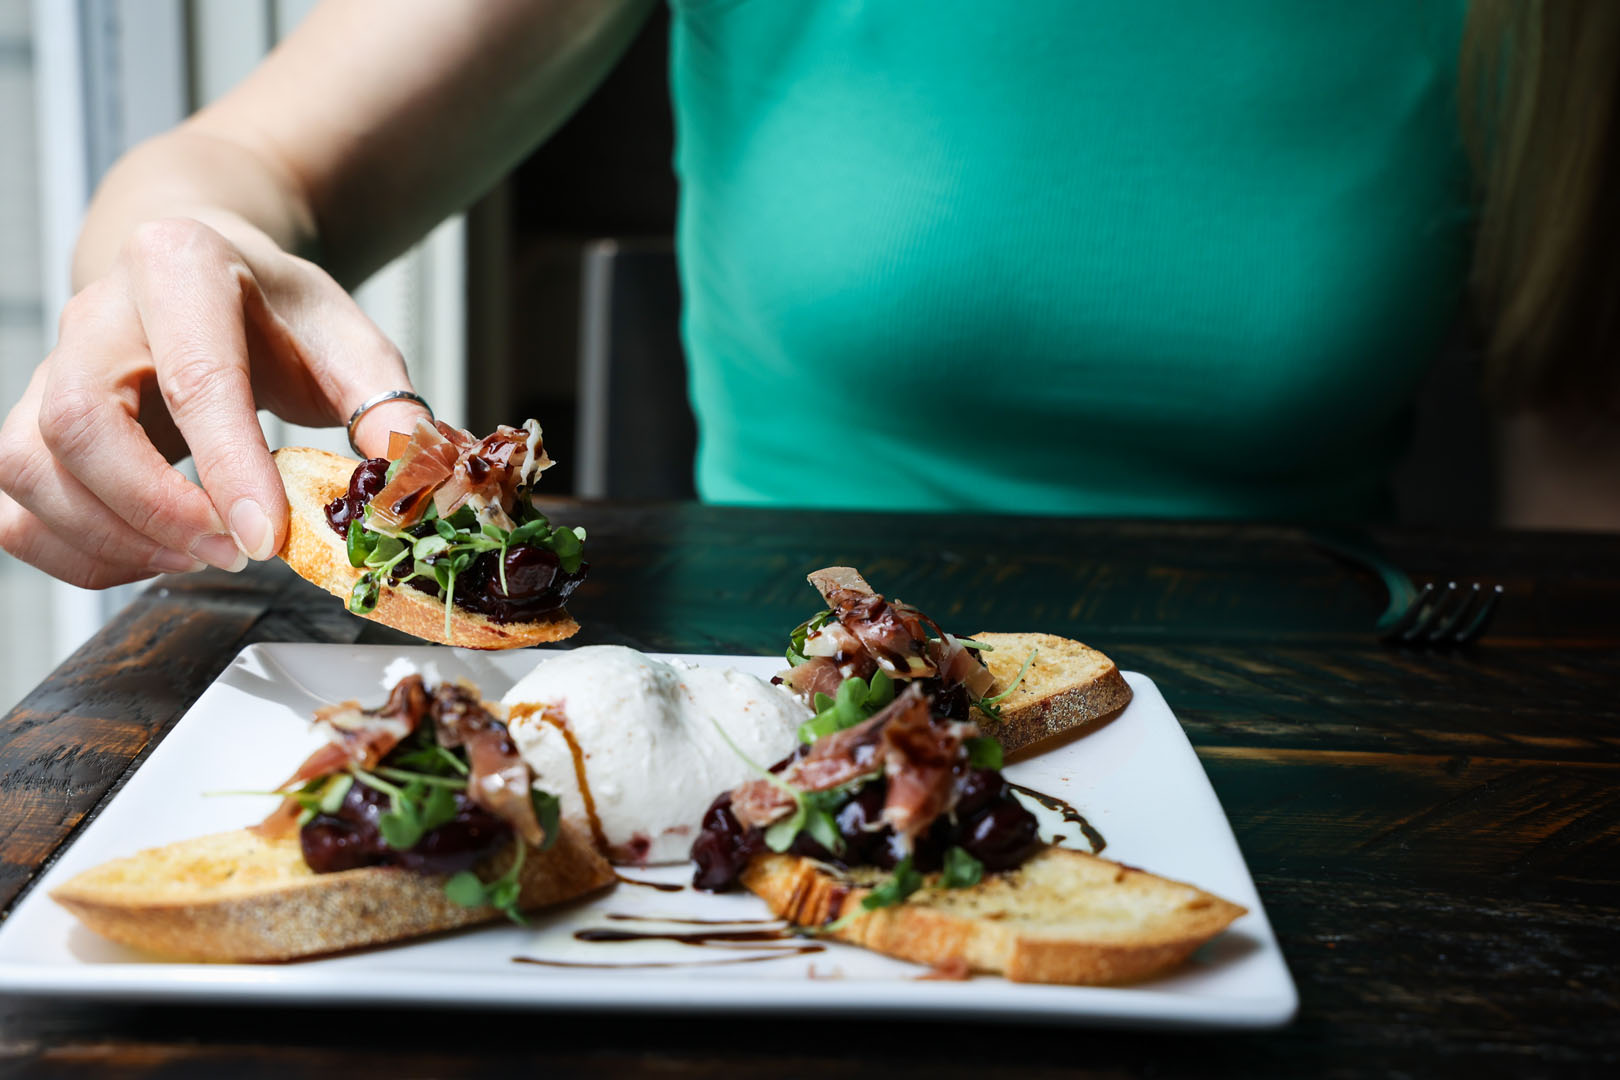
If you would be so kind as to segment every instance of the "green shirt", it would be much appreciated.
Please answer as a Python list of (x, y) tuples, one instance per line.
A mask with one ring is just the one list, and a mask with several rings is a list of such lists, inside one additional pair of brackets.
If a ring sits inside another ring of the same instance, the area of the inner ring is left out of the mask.
[(1295, 517), (1380, 513), (1417, 383), (1456, 315), (1469, 251), (1468, 178), (1454, 108), (1462, 0), (1220, 0), (673, 0), (672, 83), (681, 192), (678, 237), (692, 397), (700, 425), (699, 492), (713, 502), (1088, 514)]

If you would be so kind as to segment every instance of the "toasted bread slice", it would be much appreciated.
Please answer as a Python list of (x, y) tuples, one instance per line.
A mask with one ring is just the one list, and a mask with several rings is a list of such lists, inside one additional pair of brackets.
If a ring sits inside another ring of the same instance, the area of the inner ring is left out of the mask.
[[(444, 877), (393, 867), (373, 867), (316, 875), (303, 861), (297, 834), (268, 841), (245, 829), (186, 840), (99, 865), (80, 874), (50, 893), (92, 931), (117, 942), (178, 959), (237, 962), (289, 960), (411, 938), (503, 917), (492, 907), (463, 908), (443, 895)], [(614, 880), (613, 870), (581, 830), (566, 822), (549, 850), (530, 849), (520, 872), (520, 908), (527, 910), (564, 901), (606, 886)], [(512, 857), (503, 853), (477, 869), (487, 881), (504, 872)]]
[[(1012, 981), (1090, 985), (1135, 982), (1168, 972), (1247, 910), (1203, 890), (1077, 851), (1050, 846), (1015, 870), (986, 876), (978, 885), (964, 889), (936, 889), (932, 881), (901, 904), (859, 914), (829, 936), (911, 962), (1005, 976)], [(761, 855), (750, 861), (741, 881), (765, 900), (774, 914), (800, 926), (823, 927), (858, 907), (869, 891), (854, 877), (841, 877), (811, 859), (786, 855)]]
[[(345, 543), (326, 522), (324, 506), (344, 494), (358, 461), (315, 448), (282, 448), (272, 455), (282, 476), (290, 507), (288, 539), (279, 556), (299, 575), (342, 599), (346, 603), (363, 570), (349, 564)], [(534, 621), (498, 623), (481, 614), (454, 608), (447, 637), (443, 601), (409, 587), (383, 586), (375, 610), (364, 616), (427, 641), (485, 650), (516, 648), (561, 640), (574, 635), (580, 628), (564, 608)]]
[(1022, 750), (1046, 739), (1077, 731), (1126, 707), (1133, 694), (1114, 662), (1100, 652), (1078, 642), (1048, 634), (1017, 634), (977, 633), (972, 639), (994, 647), (978, 654), (995, 678), (992, 695), (1011, 685), (1033, 650), (1036, 654), (1021, 682), (1000, 703), (1001, 719), (999, 723), (976, 711), (975, 715), (985, 733), (994, 736), (1008, 754)]

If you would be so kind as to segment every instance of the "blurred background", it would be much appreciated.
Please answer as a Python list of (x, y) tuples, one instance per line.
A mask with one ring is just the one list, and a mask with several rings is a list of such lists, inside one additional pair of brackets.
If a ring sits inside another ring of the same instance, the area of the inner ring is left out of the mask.
[[(661, 6), (612, 75), (572, 119), (493, 191), (372, 278), (357, 293), (365, 309), (401, 348), (414, 377), (441, 417), (478, 432), (537, 416), (559, 467), (546, 473), (553, 493), (616, 498), (691, 498), (693, 431), (678, 334), (679, 294), (671, 246), (676, 200), (666, 62), (668, 19)], [(53, 343), (57, 313), (69, 294), (69, 262), (84, 207), (102, 174), (125, 150), (229, 90), (315, 6), (316, 0), (0, 0), (0, 399), (8, 411)], [(1471, 357), (1460, 335), (1419, 401), (1416, 442), (1396, 482), (1401, 520), (1421, 524), (1480, 524), (1488, 519), (1490, 496), (1480, 469), (1485, 438)], [(15, 617), (0, 620), (0, 708), (8, 708), (130, 599), (139, 585), (94, 594), (56, 582), (0, 553), (0, 605)], [(305, 431), (264, 417), (269, 445), (313, 445), (346, 450), (342, 431)]]
[[(417, 385), (446, 419), (479, 432), (533, 415), (541, 419), (558, 466), (546, 476), (556, 493), (690, 495), (689, 461), (659, 464), (607, 459), (609, 397), (629, 393), (639, 407), (611, 410), (618, 423), (663, 425), (677, 442), (691, 437), (679, 365), (644, 363), (650, 354), (678, 349), (676, 277), (670, 248), (677, 187), (669, 165), (673, 138), (666, 86), (667, 18), (660, 11), (601, 90), (573, 120), (494, 191), (368, 281), (357, 293), (364, 308), (402, 349)], [(317, 0), (0, 0), (0, 398), (8, 412), (54, 341), (57, 313), (69, 295), (69, 262), (84, 207), (101, 175), (125, 150), (232, 88)], [(10, 706), (129, 600), (142, 585), (94, 593), (58, 583), (0, 552), (0, 609), (30, 617), (0, 619), (0, 712)], [(269, 445), (315, 445), (348, 452), (342, 432), (298, 429), (264, 415)]]

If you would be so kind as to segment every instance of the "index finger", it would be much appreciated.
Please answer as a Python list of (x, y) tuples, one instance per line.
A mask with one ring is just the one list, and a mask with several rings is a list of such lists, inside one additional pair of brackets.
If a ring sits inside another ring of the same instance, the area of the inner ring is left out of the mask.
[(140, 406), (139, 384), (150, 374), (150, 358), (134, 326), (136, 316), (122, 290), (91, 286), (69, 303), (73, 307), (64, 318), (61, 338), (47, 362), (37, 414), (38, 435), (63, 468), (136, 532), (174, 551), (186, 552), (224, 569), (240, 569), (245, 561), (205, 493), (174, 469), (135, 418)]
[(247, 328), (249, 318), (276, 318), (265, 309), (257, 284), (247, 266), (217, 233), (196, 224), (169, 224), (141, 241), (153, 249), (134, 260), (134, 296), (154, 363), (158, 385), (175, 424), (192, 453), (202, 485), (244, 555), (256, 560), (269, 559), (279, 548), (287, 527), (287, 503), (284, 489), (258, 422), (249, 366)]

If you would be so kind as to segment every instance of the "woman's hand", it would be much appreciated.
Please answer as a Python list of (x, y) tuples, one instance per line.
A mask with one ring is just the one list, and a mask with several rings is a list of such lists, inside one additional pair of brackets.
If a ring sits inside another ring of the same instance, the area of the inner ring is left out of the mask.
[[(317, 252), (337, 279), (357, 283), (445, 216), (469, 203), (567, 117), (617, 59), (652, 6), (652, 0), (324, 0), (247, 80), (174, 130), (143, 143), (113, 167), (92, 201), (75, 255), (75, 278), (84, 286), (63, 313), (59, 342), (0, 431), (0, 547), (75, 585), (103, 587), (206, 563), (231, 569), (278, 551), (286, 532), (286, 499), (254, 415), (256, 406), (303, 424), (339, 424), (374, 392), (411, 387), (398, 354), (328, 272), (287, 252)], [(403, 401), (369, 411), (355, 435), (362, 449), (379, 454), (390, 428), (408, 428), (420, 410)], [(201, 489), (168, 465), (189, 452), (196, 459)]]
[[(257, 407), (304, 425), (342, 424), (359, 403), (378, 391), (411, 387), (400, 354), (338, 284), (315, 264), (285, 253), (252, 229), (235, 230), (253, 255), (198, 220), (170, 219), (144, 224), (131, 235), (109, 272), (77, 293), (62, 313), (59, 341), (0, 430), (0, 547), (73, 585), (100, 588), (208, 564), (233, 571), (278, 551), (286, 535), (286, 497), (256, 418)], [(368, 413), (356, 433), (362, 449), (381, 454), (390, 427), (408, 428), (420, 410), (409, 402), (391, 402)], [(192, 454), (203, 487), (192, 484), (169, 463)]]

